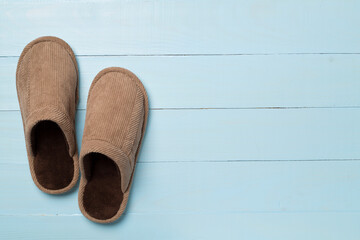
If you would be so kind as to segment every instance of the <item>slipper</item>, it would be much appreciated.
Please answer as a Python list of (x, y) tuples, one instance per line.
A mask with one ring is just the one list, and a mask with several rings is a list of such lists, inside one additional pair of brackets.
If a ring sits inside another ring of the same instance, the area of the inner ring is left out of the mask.
[(141, 82), (134, 74), (127, 70), (121, 68), (113, 67), (102, 70), (93, 81), (89, 91), (85, 124), (82, 145), (80, 155), (80, 164), (81, 178), (78, 198), (80, 209), (84, 216), (95, 222), (102, 223), (109, 223), (118, 219), (125, 210), (128, 200), (136, 162), (141, 144), (144, 135), (148, 114), (148, 98), (144, 87)]
[(75, 56), (69, 45), (61, 39), (54, 37), (41, 37), (29, 43), (24, 49), (19, 59), (16, 74), (16, 82), (17, 92), (23, 124), (25, 140), (31, 175), (38, 188), (44, 192), (51, 194), (58, 194), (63, 193), (71, 189), (77, 182), (79, 175), (78, 157), (75, 134), (75, 114), (78, 97), (78, 70)]

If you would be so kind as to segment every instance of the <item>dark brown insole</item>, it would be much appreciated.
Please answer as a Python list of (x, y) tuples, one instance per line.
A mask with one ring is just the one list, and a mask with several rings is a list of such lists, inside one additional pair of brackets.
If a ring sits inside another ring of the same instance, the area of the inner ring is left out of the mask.
[(84, 190), (83, 203), (85, 209), (89, 215), (97, 219), (104, 220), (113, 217), (118, 211), (123, 198), (123, 194), (121, 188), (121, 177), (120, 172), (116, 164), (111, 159), (104, 155), (99, 153), (89, 153), (84, 158), (85, 176), (88, 182), (87, 183)]
[(37, 180), (45, 189), (56, 190), (63, 189), (71, 183), (74, 173), (74, 166), (72, 157), (69, 154), (67, 142), (65, 136), (59, 126), (55, 123), (51, 121), (41, 121), (33, 128), (31, 136), (32, 148), (35, 156), (34, 161), (34, 167)]

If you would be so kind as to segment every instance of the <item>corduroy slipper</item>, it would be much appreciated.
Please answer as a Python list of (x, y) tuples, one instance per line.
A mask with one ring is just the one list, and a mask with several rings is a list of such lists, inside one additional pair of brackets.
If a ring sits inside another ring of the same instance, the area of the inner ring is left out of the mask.
[(79, 194), (79, 207), (84, 216), (95, 222), (102, 223), (109, 223), (118, 219), (124, 211), (127, 204), (137, 158), (145, 130), (148, 113), (148, 98), (144, 87), (141, 82), (134, 74), (127, 70), (122, 68), (112, 67), (103, 70), (95, 77), (89, 91), (85, 124), (82, 145), (80, 155), (80, 164), (81, 176)]
[(58, 194), (63, 193), (71, 189), (77, 182), (79, 175), (78, 157), (75, 134), (75, 116), (76, 106), (78, 99), (78, 71), (75, 56), (69, 45), (61, 39), (54, 37), (41, 37), (29, 43), (24, 49), (19, 59), (16, 75), (16, 84), (18, 97), (23, 123), (26, 146), (30, 169), (33, 180), (40, 190), (47, 193), (54, 194)]

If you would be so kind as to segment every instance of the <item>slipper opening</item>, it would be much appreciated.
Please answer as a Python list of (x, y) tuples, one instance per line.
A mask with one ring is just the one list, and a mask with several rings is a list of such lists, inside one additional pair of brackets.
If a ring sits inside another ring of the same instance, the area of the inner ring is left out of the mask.
[(83, 205), (86, 212), (94, 218), (101, 220), (111, 219), (119, 210), (123, 199), (123, 194), (121, 188), (121, 175), (118, 167), (112, 159), (100, 153), (91, 152), (83, 157), (85, 177), (88, 180), (84, 190), (83, 199)]
[(59, 126), (54, 121), (45, 120), (37, 123), (33, 128), (31, 132), (31, 144), (34, 155), (34, 170), (38, 183), (45, 188), (51, 190), (59, 190), (68, 186), (72, 181), (74, 174), (74, 163), (72, 158), (69, 154), (69, 149), (67, 141), (64, 134)]

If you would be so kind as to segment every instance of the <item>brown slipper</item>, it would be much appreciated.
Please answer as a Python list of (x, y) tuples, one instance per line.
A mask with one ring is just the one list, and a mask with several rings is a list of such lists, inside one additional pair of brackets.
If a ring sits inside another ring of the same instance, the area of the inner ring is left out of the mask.
[(148, 98), (144, 87), (140, 81), (134, 74), (127, 70), (122, 68), (112, 67), (103, 70), (95, 77), (89, 91), (85, 124), (80, 157), (80, 162), (81, 178), (79, 192), (79, 207), (85, 217), (95, 222), (102, 223), (109, 223), (118, 219), (124, 211), (127, 204), (137, 157), (139, 152), (146, 125), (148, 113)]
[(75, 116), (76, 106), (78, 99), (78, 74), (77, 63), (73, 52), (67, 43), (60, 39), (55, 37), (41, 37), (28, 44), (24, 49), (19, 59), (16, 75), (16, 84), (18, 97), (23, 123), (25, 139), (31, 175), (36, 185), (44, 192), (52, 194), (58, 194), (63, 193), (71, 189), (76, 183), (79, 176), (79, 171), (78, 158), (75, 134)]

